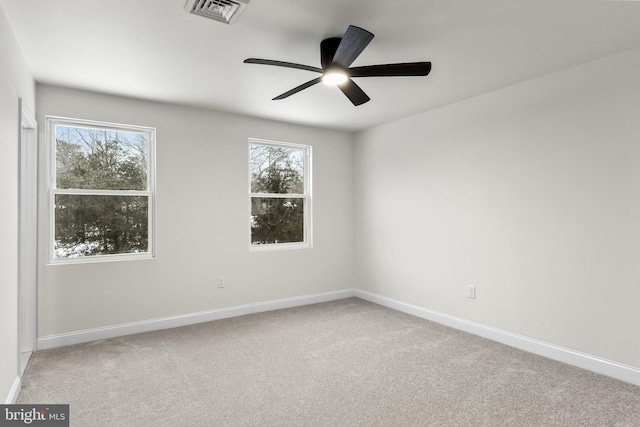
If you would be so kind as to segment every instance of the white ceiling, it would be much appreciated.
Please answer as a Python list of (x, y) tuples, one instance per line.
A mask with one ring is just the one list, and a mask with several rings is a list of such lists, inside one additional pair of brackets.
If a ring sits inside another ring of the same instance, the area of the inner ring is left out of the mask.
[[(184, 12), (185, 0), (0, 0), (36, 81), (146, 99), (186, 104), (277, 120), (347, 130), (359, 130), (455, 102), (631, 48), (640, 47), (640, 1), (553, 0), (252, 0), (235, 24), (228, 25)], [(374, 32), (375, 38), (352, 66), (432, 60), (433, 68), (428, 77), (365, 78), (355, 79), (372, 100), (355, 108), (338, 89), (319, 84), (279, 102), (270, 99), (318, 75), (307, 71), (242, 63), (248, 56), (319, 66), (319, 43), (324, 38), (342, 35), (350, 23)]]

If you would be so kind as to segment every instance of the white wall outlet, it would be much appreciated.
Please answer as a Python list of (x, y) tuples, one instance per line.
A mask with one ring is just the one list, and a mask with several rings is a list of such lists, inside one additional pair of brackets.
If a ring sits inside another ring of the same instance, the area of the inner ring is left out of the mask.
[(226, 280), (224, 276), (218, 276), (217, 281), (217, 287), (220, 288), (225, 288), (226, 284)]
[(467, 297), (470, 299), (476, 299), (476, 286), (470, 285), (468, 285), (467, 290)]

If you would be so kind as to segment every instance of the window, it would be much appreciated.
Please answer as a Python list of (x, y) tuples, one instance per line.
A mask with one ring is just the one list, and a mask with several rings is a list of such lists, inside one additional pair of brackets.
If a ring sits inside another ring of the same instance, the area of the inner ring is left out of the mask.
[(272, 249), (305, 248), (311, 247), (311, 146), (264, 141), (251, 139), (249, 143), (250, 149), (249, 163), (250, 175), (250, 241), (252, 249)]
[(49, 263), (62, 263), (127, 259), (153, 258), (154, 252), (154, 185), (155, 129), (151, 128), (53, 117), (46, 117), (47, 143), (50, 155), (49, 172)]

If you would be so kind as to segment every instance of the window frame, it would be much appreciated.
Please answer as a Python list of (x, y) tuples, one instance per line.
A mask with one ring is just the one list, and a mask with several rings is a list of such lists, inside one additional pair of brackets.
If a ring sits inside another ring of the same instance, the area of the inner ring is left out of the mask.
[[(152, 127), (82, 119), (45, 115), (45, 134), (47, 161), (47, 265), (71, 264), (155, 259), (156, 253), (156, 129)], [(55, 258), (55, 198), (58, 194), (97, 196), (103, 195), (124, 196), (141, 196), (148, 197), (147, 240), (148, 248), (147, 252), (115, 254), (107, 254), (61, 258)], [(64, 126), (112, 131), (132, 132), (147, 134), (148, 139), (147, 190), (108, 190), (86, 189), (57, 189), (56, 174), (56, 129), (59, 125)]]
[[(248, 228), (249, 232), (248, 238), (249, 250), (258, 252), (263, 251), (293, 250), (300, 249), (308, 249), (313, 248), (313, 230), (312, 221), (313, 217), (312, 192), (312, 146), (303, 144), (275, 141), (256, 138), (248, 138), (248, 145)], [(251, 184), (251, 149), (252, 145), (260, 145), (283, 148), (302, 150), (304, 154), (304, 193), (300, 194), (294, 193), (252, 193)], [(251, 218), (252, 210), (252, 199), (256, 197), (267, 198), (298, 198), (304, 200), (303, 225), (303, 242), (274, 243), (253, 245), (252, 240), (252, 222)]]

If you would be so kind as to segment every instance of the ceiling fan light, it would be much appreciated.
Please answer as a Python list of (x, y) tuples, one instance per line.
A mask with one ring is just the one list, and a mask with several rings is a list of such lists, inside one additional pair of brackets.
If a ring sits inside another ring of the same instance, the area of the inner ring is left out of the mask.
[(323, 83), (333, 86), (344, 84), (348, 79), (348, 75), (344, 72), (340, 70), (331, 70), (324, 73), (322, 79)]

